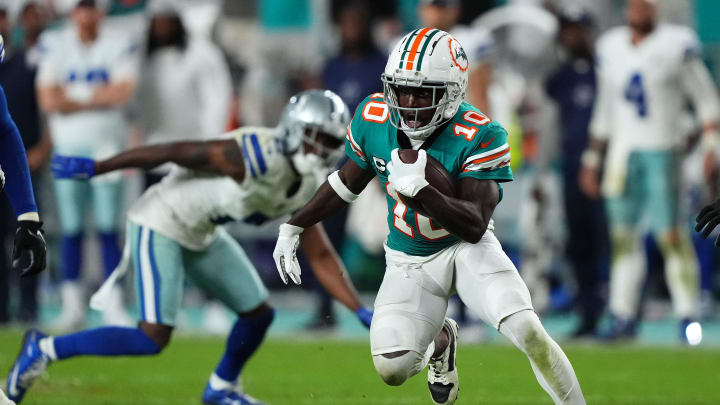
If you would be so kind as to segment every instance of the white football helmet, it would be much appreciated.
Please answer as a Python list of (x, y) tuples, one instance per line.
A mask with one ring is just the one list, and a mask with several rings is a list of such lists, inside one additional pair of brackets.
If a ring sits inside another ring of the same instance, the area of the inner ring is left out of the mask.
[[(430, 28), (422, 28), (405, 35), (393, 49), (381, 78), (384, 85), (384, 98), (391, 111), (390, 120), (392, 125), (402, 130), (410, 137), (416, 139), (423, 139), (430, 135), (434, 129), (451, 119), (457, 111), (465, 96), (468, 80), (469, 61), (463, 48), (453, 36), (442, 30)], [(396, 91), (397, 86), (423, 87), (433, 91), (433, 106), (418, 108), (400, 107)], [(413, 111), (417, 120), (417, 114), (422, 110), (434, 109), (435, 113), (428, 124), (413, 128), (407, 125), (400, 111)]]
[[(304, 91), (291, 97), (283, 112), (278, 128), (284, 133), (285, 145), (285, 152), (302, 161), (304, 154), (303, 143), (312, 145), (315, 150), (320, 152), (323, 163), (328, 167), (332, 167), (339, 162), (343, 155), (343, 148), (347, 125), (349, 124), (350, 118), (349, 108), (339, 96), (330, 90), (315, 90)], [(333, 137), (333, 142), (323, 141), (319, 137), (320, 133)]]

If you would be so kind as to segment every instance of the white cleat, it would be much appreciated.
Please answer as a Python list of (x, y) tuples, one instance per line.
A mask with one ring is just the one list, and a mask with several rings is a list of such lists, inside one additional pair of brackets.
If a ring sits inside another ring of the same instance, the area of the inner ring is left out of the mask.
[(443, 328), (448, 331), (449, 338), (449, 342), (443, 353), (437, 358), (431, 358), (429, 365), (428, 376), (428, 386), (434, 404), (441, 405), (449, 405), (454, 404), (458, 397), (459, 385), (459, 379), (456, 364), (456, 355), (458, 332), (458, 326), (456, 322), (449, 318), (445, 318)]
[(0, 390), (0, 405), (15, 405), (15, 402), (12, 401), (7, 398), (1, 389)]

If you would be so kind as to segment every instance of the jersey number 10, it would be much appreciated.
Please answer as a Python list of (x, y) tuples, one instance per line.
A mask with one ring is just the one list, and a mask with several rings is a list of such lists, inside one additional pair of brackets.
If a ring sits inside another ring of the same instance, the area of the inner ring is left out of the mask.
[[(402, 233), (413, 238), (415, 237), (415, 229), (406, 222), (404, 218), (407, 212), (408, 208), (401, 200), (395, 190), (389, 187), (389, 183), (387, 183), (386, 188), (388, 195), (396, 201), (393, 210), (393, 226)], [(436, 228), (434, 227), (431, 219), (415, 212), (417, 227), (420, 235), (429, 240), (437, 240), (451, 235), (442, 227)]]

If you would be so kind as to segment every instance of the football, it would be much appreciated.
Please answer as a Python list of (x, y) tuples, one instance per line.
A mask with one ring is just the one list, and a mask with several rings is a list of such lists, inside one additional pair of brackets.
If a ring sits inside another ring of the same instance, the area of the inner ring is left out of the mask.
[[(449, 173), (440, 162), (428, 154), (427, 157), (427, 163), (425, 169), (425, 179), (442, 194), (448, 196), (455, 196), (455, 182)], [(399, 159), (405, 163), (414, 163), (417, 159), (418, 151), (411, 149), (401, 149), (398, 152)], [(424, 216), (428, 216), (425, 211), (420, 202), (412, 198), (398, 195), (406, 205)]]

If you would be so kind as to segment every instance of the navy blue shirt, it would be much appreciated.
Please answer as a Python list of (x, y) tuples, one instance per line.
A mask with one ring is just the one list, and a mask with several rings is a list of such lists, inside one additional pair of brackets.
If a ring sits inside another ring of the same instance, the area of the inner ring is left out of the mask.
[(5, 183), (4, 189), (17, 216), (30, 212), (37, 212), (37, 206), (35, 202), (24, 146), (18, 130), (10, 115), (4, 92), (0, 85), (0, 170), (4, 171)]
[(35, 89), (35, 80), (37, 68), (26, 63), (26, 53), (21, 50), (15, 50), (0, 66), (0, 84), (3, 88), (7, 99), (9, 112), (20, 133), (26, 148), (31, 148), (39, 142), (42, 134), (40, 114)]
[(383, 87), (380, 77), (384, 70), (387, 60), (386, 55), (375, 49), (368, 53), (365, 57), (356, 60), (348, 58), (341, 54), (332, 58), (326, 63), (323, 74), (323, 80), (326, 88), (338, 94), (347, 103), (351, 113), (355, 111), (358, 104), (368, 95), (375, 92), (382, 92)]
[(594, 67), (592, 62), (583, 60), (577, 60), (563, 64), (551, 75), (546, 84), (547, 94), (558, 104), (561, 124), (563, 165), (566, 171), (576, 172), (580, 167), (580, 158), (588, 143), (589, 135), (588, 131), (596, 93), (596, 80)]

